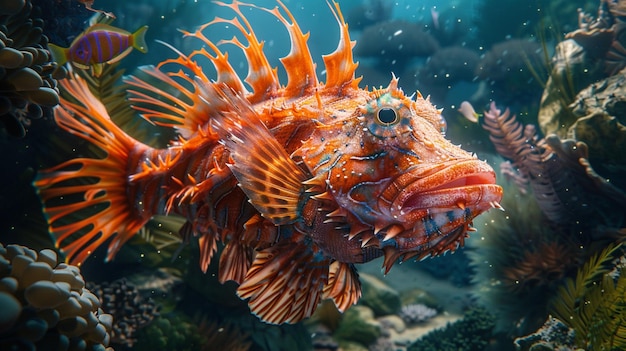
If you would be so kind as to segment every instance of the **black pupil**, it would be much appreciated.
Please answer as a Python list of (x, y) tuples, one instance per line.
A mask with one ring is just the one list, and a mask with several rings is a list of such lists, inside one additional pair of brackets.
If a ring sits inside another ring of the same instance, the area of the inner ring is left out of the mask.
[(378, 118), (381, 123), (386, 124), (391, 124), (396, 122), (397, 118), (396, 112), (394, 109), (388, 108), (383, 108), (378, 111)]

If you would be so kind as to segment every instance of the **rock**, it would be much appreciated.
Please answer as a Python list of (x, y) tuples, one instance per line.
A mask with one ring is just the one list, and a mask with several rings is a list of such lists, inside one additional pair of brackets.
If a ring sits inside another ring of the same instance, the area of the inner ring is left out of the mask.
[(601, 164), (608, 168), (626, 168), (626, 154), (621, 150), (626, 150), (626, 102), (626, 68), (618, 74), (592, 84), (578, 93), (574, 102), (569, 106), (577, 120), (568, 128), (568, 137), (585, 142), (589, 148), (589, 158), (592, 163)]
[(541, 99), (538, 121), (543, 135), (556, 134), (561, 138), (566, 138), (569, 127), (574, 124), (577, 118), (568, 107), (573, 100), (577, 92), (604, 76), (602, 60), (591, 58), (584, 48), (571, 39), (560, 42), (557, 46), (552, 62), (552, 69)]
[(380, 323), (374, 319), (374, 314), (372, 310), (365, 306), (353, 306), (345, 312), (344, 316), (337, 330), (334, 335), (335, 338), (340, 340), (357, 342), (365, 346), (366, 346), (375, 341), (381, 334), (382, 329)]
[(394, 330), (395, 332), (399, 333), (403, 333), (406, 329), (406, 325), (402, 318), (396, 315), (387, 315), (389, 316), (384, 316), (377, 319), (383, 327), (389, 328)]
[(360, 276), (362, 284), (362, 296), (360, 303), (371, 308), (374, 313), (377, 317), (396, 313), (400, 310), (402, 305), (399, 293), (380, 280), (368, 274), (361, 274)]

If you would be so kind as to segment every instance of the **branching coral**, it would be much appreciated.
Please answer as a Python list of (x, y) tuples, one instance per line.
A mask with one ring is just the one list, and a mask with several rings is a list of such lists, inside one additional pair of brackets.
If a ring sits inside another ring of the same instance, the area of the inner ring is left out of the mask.
[(553, 317), (549, 317), (542, 327), (534, 333), (524, 337), (517, 338), (514, 342), (517, 350), (520, 351), (552, 350), (557, 351), (574, 351), (578, 349), (574, 346), (574, 340), (575, 334), (574, 330), (568, 327), (561, 321)]
[(554, 223), (566, 223), (573, 219), (596, 218), (605, 218), (609, 214), (626, 205), (626, 194), (595, 173), (588, 162), (588, 150), (585, 143), (570, 140), (562, 141), (554, 135), (540, 141), (533, 126), (523, 126), (508, 109), (503, 113), (492, 103), (489, 111), (485, 111), (483, 127), (490, 133), (490, 138), (499, 154), (510, 160), (521, 176), (527, 179), (543, 212)]
[(403, 306), (399, 314), (403, 321), (408, 324), (416, 324), (425, 322), (437, 315), (437, 310), (429, 307), (423, 304), (412, 304)]
[(57, 254), (49, 248), (38, 252), (19, 245), (8, 245), (6, 248), (0, 243), (0, 318), (0, 350), (104, 350), (109, 344), (112, 316), (102, 312), (98, 298), (87, 289), (78, 267), (58, 262)]
[(29, 1), (5, 0), (0, 7), (0, 93), (0, 121), (10, 135), (21, 137), (25, 135), (26, 129), (30, 124), (32, 119), (40, 118), (51, 107), (59, 103), (58, 93), (56, 89), (56, 82), (53, 76), (56, 66), (51, 60), (49, 52), (46, 48), (48, 39), (43, 33), (42, 27), (44, 22), (40, 19), (30, 19), (32, 5)]
[(608, 75), (614, 75), (626, 66), (626, 21), (624, 17), (626, 14), (626, 6), (623, 0), (617, 1), (601, 0), (598, 11), (598, 17), (595, 18), (579, 10), (579, 29), (567, 34), (566, 38), (574, 39), (579, 45), (583, 46), (586, 50), (604, 61), (605, 71)]

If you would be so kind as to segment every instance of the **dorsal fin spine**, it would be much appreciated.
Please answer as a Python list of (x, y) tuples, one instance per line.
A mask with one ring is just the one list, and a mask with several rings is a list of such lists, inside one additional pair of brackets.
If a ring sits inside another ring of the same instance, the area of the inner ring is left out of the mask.
[(358, 64), (354, 62), (352, 50), (356, 42), (350, 40), (348, 26), (343, 17), (338, 3), (333, 0), (333, 5), (328, 4), (340, 27), (340, 38), (338, 46), (333, 53), (323, 56), (327, 75), (326, 88), (339, 88), (342, 90), (348, 88), (357, 89), (360, 78), (355, 78), (355, 72)]

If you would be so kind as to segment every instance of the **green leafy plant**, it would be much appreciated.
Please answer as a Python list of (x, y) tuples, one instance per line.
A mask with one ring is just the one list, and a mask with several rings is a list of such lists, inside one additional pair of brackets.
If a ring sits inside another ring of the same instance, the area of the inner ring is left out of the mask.
[(575, 330), (577, 346), (593, 351), (598, 350), (626, 350), (626, 278), (624, 274), (624, 267), (616, 267), (617, 278), (614, 274), (607, 274), (611, 269), (610, 263), (620, 251), (621, 245), (610, 245), (602, 251), (594, 256), (579, 270), (575, 279), (568, 279), (559, 290), (558, 296), (552, 303), (552, 313), (569, 327)]

